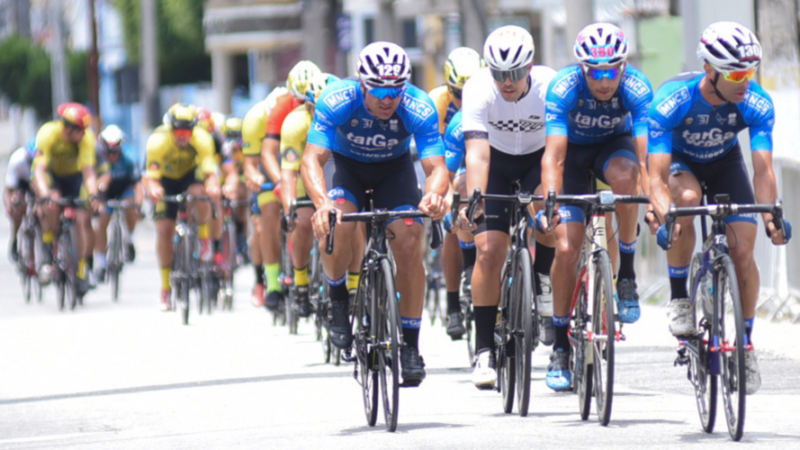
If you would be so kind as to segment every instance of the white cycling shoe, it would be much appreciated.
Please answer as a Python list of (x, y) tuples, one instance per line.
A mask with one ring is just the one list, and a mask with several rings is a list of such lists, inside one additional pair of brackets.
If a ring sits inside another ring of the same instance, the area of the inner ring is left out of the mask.
[(497, 376), (493, 359), (493, 352), (487, 349), (483, 349), (476, 357), (476, 363), (472, 375), (472, 381), (477, 389), (490, 389), (494, 388)]

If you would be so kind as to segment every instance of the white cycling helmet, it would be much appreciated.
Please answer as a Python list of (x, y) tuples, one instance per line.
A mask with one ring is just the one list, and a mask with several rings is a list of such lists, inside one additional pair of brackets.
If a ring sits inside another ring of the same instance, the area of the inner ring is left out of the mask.
[(574, 49), (574, 54), (579, 62), (591, 67), (603, 65), (613, 65), (626, 60), (629, 52), (629, 48), (628, 41), (623, 32), (615, 25), (608, 23), (595, 23), (587, 26), (580, 31), (576, 38)]
[(520, 68), (525, 67), (533, 63), (535, 48), (533, 39), (529, 32), (520, 27), (512, 25), (507, 25), (494, 30), (488, 37), (485, 42), (483, 53), (484, 59), (490, 68), (501, 71), (507, 71)]
[(305, 60), (297, 63), (289, 73), (286, 84), (293, 96), (299, 100), (304, 100), (308, 85), (311, 79), (312, 79), (322, 72), (315, 63)]
[(453, 50), (449, 55), (444, 67), (444, 77), (447, 84), (456, 89), (462, 89), (467, 80), (480, 69), (486, 66), (486, 63), (476, 51), (467, 47), (460, 47)]
[(120, 128), (113, 124), (106, 127), (100, 134), (100, 136), (104, 142), (110, 146), (114, 146), (115, 147), (121, 144), (124, 138), (124, 134)]
[(749, 70), (757, 68), (761, 60), (762, 48), (759, 41), (752, 31), (736, 22), (717, 22), (712, 24), (703, 32), (697, 50), (697, 57), (706, 62), (719, 71), (728, 72)]
[(396, 44), (384, 41), (379, 41), (368, 45), (359, 53), (358, 68), (359, 78), (370, 88), (403, 88), (411, 75), (411, 65), (408, 56), (403, 48)]

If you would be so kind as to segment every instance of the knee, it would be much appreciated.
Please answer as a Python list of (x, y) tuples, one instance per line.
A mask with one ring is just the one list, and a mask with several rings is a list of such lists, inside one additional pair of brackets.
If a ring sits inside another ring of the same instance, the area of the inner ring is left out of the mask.
[(628, 194), (635, 193), (638, 181), (638, 171), (634, 168), (625, 167), (615, 170), (609, 170), (606, 176), (610, 186), (612, 186), (613, 191), (619, 193)]
[(199, 184), (191, 184), (187, 190), (187, 192), (192, 196), (201, 196), (205, 195), (205, 189), (203, 185)]
[(730, 255), (735, 265), (740, 271), (744, 269), (747, 271), (755, 269), (757, 270), (754, 263), (753, 248), (752, 246), (744, 245), (741, 242), (733, 248), (730, 248)]
[(556, 252), (555, 257), (558, 261), (563, 263), (568, 266), (577, 266), (580, 258), (580, 254), (582, 247), (581, 243), (575, 242), (568, 239), (557, 239), (556, 244)]
[(506, 254), (505, 248), (494, 246), (489, 246), (487, 242), (486, 244), (478, 247), (476, 262), (479, 265), (483, 268), (488, 269), (500, 268), (504, 262)]
[(673, 197), (678, 206), (696, 206), (700, 204), (700, 195), (693, 190), (689, 189), (685, 189), (676, 196)]
[(404, 236), (398, 236), (395, 245), (392, 246), (392, 250), (398, 259), (409, 262), (414, 261), (415, 257), (420, 254), (420, 241), (419, 237), (413, 234), (409, 234)]

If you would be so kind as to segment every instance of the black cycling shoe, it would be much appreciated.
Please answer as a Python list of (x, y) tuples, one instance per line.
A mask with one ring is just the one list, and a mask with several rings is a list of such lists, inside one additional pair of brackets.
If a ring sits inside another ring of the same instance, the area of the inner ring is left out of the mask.
[(419, 354), (418, 349), (404, 345), (401, 348), (401, 357), (400, 355), (402, 371), (403, 386), (410, 387), (417, 387), (425, 379), (426, 373), (424, 369), (425, 366), (423, 358)]
[(104, 283), (106, 282), (107, 270), (106, 268), (100, 268), (96, 270), (96, 278), (99, 283)]
[(332, 343), (337, 347), (341, 349), (346, 349), (350, 347), (353, 339), (351, 327), (349, 319), (349, 306), (347, 301), (331, 301), (331, 305), (333, 320), (329, 328), (329, 335)]
[(452, 340), (458, 340), (462, 338), (466, 331), (463, 321), (463, 317), (460, 311), (448, 313), (446, 320), (447, 324), (446, 332), (450, 336)]
[(295, 301), (298, 308), (298, 315), (304, 318), (308, 317), (312, 314), (313, 310), (311, 303), (309, 299), (309, 286), (295, 286)]
[(273, 291), (268, 293), (266, 300), (264, 305), (268, 311), (272, 312), (276, 312), (278, 310), (281, 303), (283, 299), (282, 293), (278, 291)]
[(11, 261), (15, 263), (19, 261), (19, 259), (18, 244), (16, 239), (14, 239), (10, 242), (9, 249), (9, 257)]
[(127, 263), (131, 263), (135, 261), (136, 256), (136, 252), (135, 247), (133, 243), (128, 243), (127, 245), (126, 243), (125, 262)]
[(90, 289), (90, 285), (88, 281), (80, 278), (76, 278), (75, 283), (75, 287), (78, 298), (82, 298)]

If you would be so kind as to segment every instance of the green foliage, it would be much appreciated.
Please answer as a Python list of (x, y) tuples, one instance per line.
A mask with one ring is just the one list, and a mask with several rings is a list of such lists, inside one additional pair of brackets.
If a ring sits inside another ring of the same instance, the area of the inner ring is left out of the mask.
[[(40, 119), (46, 119), (52, 116), (52, 92), (50, 68), (50, 57), (44, 48), (23, 37), (12, 36), (0, 43), (0, 91), (14, 103), (33, 108)], [(88, 96), (86, 53), (71, 53), (67, 55), (70, 73), (73, 101), (85, 103)]]
[[(205, 53), (203, 27), (203, 2), (198, 0), (156, 0), (157, 8), (157, 47), (159, 54), (159, 77), (162, 85), (170, 84), (191, 83), (211, 80), (211, 58)], [(115, 4), (122, 18), (125, 45), (129, 63), (138, 64), (140, 59), (140, 0), (117, 0)]]

